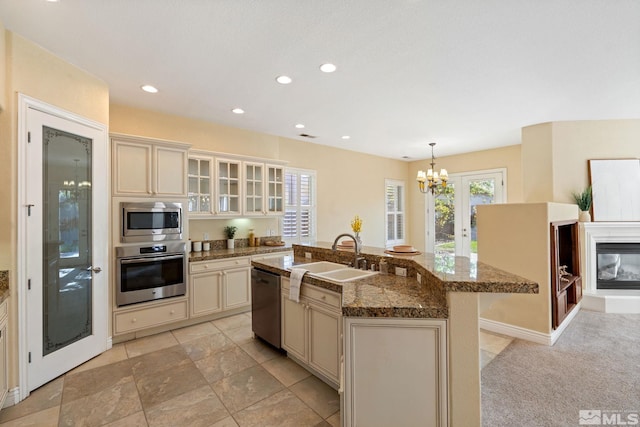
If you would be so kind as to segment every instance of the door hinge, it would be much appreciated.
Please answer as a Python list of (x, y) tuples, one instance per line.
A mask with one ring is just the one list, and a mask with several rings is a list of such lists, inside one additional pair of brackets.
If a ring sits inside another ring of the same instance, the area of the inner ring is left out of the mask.
[(27, 133), (28, 137), (27, 140), (29, 144), (31, 141), (31, 133), (29, 132)]
[(28, 290), (31, 290), (31, 279), (28, 279)]
[(28, 363), (31, 363), (31, 352), (28, 352)]

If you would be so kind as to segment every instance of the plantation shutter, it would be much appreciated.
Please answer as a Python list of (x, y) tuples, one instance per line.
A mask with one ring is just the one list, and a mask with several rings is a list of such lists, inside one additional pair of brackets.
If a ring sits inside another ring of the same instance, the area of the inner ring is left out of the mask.
[(405, 239), (405, 226), (404, 195), (404, 182), (393, 180), (385, 180), (385, 190), (386, 230), (386, 247), (404, 243)]
[(296, 242), (315, 240), (315, 193), (315, 171), (291, 170), (285, 170), (285, 213), (283, 219), (283, 238)]

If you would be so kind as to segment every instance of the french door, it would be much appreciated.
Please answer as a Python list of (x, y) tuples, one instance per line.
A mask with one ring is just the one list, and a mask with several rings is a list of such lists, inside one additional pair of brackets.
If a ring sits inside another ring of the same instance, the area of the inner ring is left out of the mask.
[(426, 239), (427, 243), (427, 251), (438, 254), (446, 262), (453, 263), (456, 256), (470, 257), (473, 261), (477, 259), (477, 246), (476, 207), (483, 204), (504, 203), (506, 199), (504, 188), (506, 170), (496, 170), (459, 174), (451, 174), (446, 188), (435, 196), (427, 195)]
[(20, 178), (20, 211), (19, 295), (24, 302), (20, 305), (21, 367), (21, 398), (32, 390), (106, 350), (108, 329), (108, 200), (107, 172), (108, 158), (106, 128), (21, 95)]

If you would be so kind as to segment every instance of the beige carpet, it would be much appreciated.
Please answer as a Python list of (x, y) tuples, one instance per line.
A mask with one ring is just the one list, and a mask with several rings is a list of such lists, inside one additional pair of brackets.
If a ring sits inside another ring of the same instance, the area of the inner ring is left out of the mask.
[(482, 370), (482, 406), (483, 426), (579, 426), (580, 410), (599, 410), (609, 415), (619, 411), (623, 416), (640, 413), (640, 315), (610, 314), (581, 310), (556, 343), (551, 347), (516, 339)]

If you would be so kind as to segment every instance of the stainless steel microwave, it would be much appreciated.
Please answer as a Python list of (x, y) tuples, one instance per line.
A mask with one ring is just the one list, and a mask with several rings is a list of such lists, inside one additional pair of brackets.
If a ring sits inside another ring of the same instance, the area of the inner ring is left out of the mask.
[(182, 204), (169, 202), (123, 202), (121, 205), (121, 221), (122, 225), (121, 234), (121, 242), (125, 243), (134, 242), (152, 242), (168, 240), (182, 240), (183, 227)]

